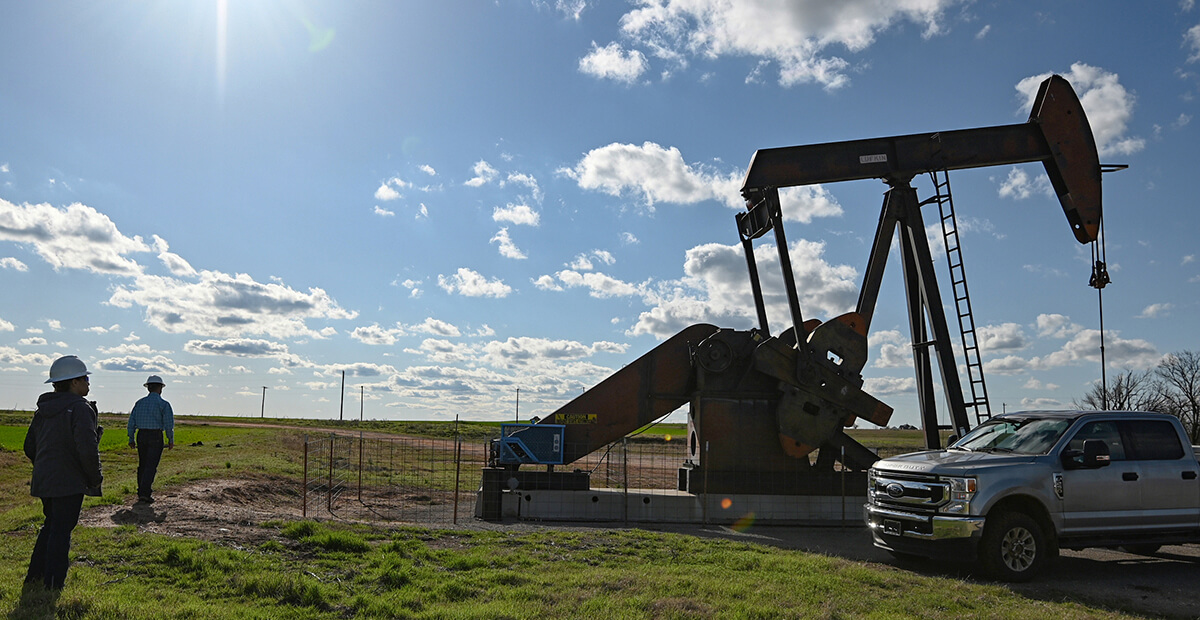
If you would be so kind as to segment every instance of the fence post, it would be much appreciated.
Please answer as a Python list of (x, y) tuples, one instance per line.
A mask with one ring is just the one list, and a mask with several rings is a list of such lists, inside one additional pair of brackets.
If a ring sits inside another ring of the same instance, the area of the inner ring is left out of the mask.
[(452, 520), (453, 524), (457, 524), (458, 506), (459, 502), (461, 459), (461, 443), (458, 420), (458, 416), (456, 413), (455, 422), (455, 447), (454, 454), (456, 469), (453, 505), (453, 513)]
[(624, 525), (628, 528), (628, 510), (629, 506), (628, 483), (628, 444), (627, 437), (622, 437), (623, 471), (623, 498), (624, 508), (623, 515)]
[(707, 512), (709, 493), (708, 467), (709, 459), (709, 441), (705, 441), (703, 460), (704, 480), (704, 488), (702, 496), (702, 519), (703, 525), (708, 526)]
[(303, 475), (302, 498), (302, 518), (307, 518), (307, 504), (308, 470), (308, 436), (306, 433), (304, 436), (303, 463)]
[(361, 505), (362, 501), (362, 490), (363, 484), (362, 480), (363, 476), (363, 453), (364, 441), (362, 429), (360, 427), (359, 448), (358, 479), (358, 499)]
[(327, 490), (327, 510), (332, 516), (333, 482), (333, 476), (335, 453), (335, 435), (331, 433), (329, 439), (330, 448), (329, 451), (329, 466)]

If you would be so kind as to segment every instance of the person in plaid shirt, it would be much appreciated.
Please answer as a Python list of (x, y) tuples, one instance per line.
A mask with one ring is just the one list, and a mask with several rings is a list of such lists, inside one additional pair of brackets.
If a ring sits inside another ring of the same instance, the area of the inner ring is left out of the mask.
[(164, 432), (166, 437), (166, 449), (174, 449), (174, 420), (171, 405), (160, 396), (165, 385), (161, 377), (152, 374), (143, 386), (150, 392), (135, 404), (129, 416), (127, 427), (130, 447), (138, 449), (137, 492), (139, 501), (145, 503), (153, 503), (152, 487), (164, 446)]

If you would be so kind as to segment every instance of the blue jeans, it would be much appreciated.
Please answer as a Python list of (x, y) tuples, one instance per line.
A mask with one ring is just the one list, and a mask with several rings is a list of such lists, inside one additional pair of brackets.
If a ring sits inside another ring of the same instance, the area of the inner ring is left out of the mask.
[(164, 432), (159, 429), (139, 429), (136, 433), (136, 441), (139, 460), (137, 470), (138, 496), (142, 498), (151, 498), (152, 487), (164, 448)]
[(42, 498), (43, 510), (45, 521), (36, 541), (25, 580), (26, 584), (40, 579), (47, 588), (59, 589), (63, 587), (69, 564), (69, 551), (72, 532), (78, 521), (84, 496), (80, 494), (63, 497)]

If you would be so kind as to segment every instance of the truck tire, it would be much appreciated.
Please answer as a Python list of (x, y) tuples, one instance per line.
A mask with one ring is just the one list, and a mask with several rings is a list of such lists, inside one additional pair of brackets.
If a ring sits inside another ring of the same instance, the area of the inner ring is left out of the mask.
[(1032, 579), (1039, 574), (1054, 555), (1040, 526), (1036, 520), (1022, 512), (1004, 512), (989, 518), (980, 542), (979, 553), (980, 560), (988, 574), (997, 579), (1010, 582), (1024, 582)]

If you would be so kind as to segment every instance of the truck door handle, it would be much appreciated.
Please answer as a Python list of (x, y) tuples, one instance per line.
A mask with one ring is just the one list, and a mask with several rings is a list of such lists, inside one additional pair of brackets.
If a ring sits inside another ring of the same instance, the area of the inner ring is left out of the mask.
[(1186, 480), (1193, 480), (1197, 478), (1197, 472), (1193, 471), (1183, 471), (1182, 474), (1182, 478)]
[(1122, 477), (1123, 481), (1138, 481), (1138, 474), (1135, 472), (1123, 472)]

